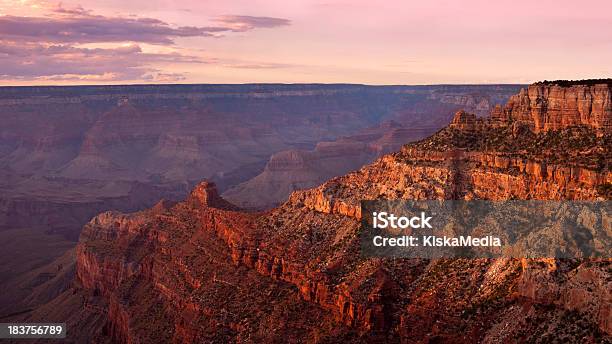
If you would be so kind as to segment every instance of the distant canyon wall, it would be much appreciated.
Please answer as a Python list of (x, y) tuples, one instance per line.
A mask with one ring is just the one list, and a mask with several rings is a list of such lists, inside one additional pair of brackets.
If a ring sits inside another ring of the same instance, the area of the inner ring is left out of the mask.
[[(158, 85), (47, 87), (0, 87), (0, 94), (0, 192), (0, 229), (20, 227), (47, 227), (47, 231), (64, 233), (74, 239), (82, 226), (94, 214), (104, 209), (130, 211), (150, 206), (160, 198), (181, 199), (197, 181), (206, 178), (214, 180), (223, 191), (265, 173), (264, 167), (274, 154), (284, 151), (321, 151), (316, 147), (331, 146), (327, 150), (343, 163), (332, 165), (324, 172), (308, 171), (307, 185), (281, 179), (283, 192), (271, 200), (271, 205), (281, 201), (295, 188), (308, 186), (371, 161), (378, 153), (356, 154), (350, 149), (337, 149), (335, 142), (386, 121), (393, 120), (407, 128), (429, 133), (443, 126), (459, 107), (479, 112), (488, 111), (497, 101), (504, 101), (518, 89), (519, 85), (424, 86), (304, 85)], [(260, 195), (261, 188), (255, 187), (235, 194), (245, 203)], [(64, 216), (49, 215), (49, 210), (65, 207)], [(150, 198), (132, 194), (135, 187)], [(399, 139), (409, 140), (419, 136), (400, 135)], [(275, 184), (266, 180), (263, 190)]]

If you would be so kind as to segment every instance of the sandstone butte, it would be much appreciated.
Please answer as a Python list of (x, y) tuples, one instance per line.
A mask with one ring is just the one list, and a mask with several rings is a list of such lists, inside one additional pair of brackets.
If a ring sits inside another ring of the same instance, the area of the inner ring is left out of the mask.
[(357, 233), (360, 219), (359, 201), (365, 199), (463, 199), (610, 200), (612, 175), (609, 169), (612, 119), (611, 84), (587, 85), (539, 83), (517, 94), (503, 107), (497, 107), (487, 119), (459, 111), (450, 125), (428, 138), (411, 144), (351, 173), (330, 180), (313, 189), (294, 192), (286, 203), (265, 213), (241, 212), (219, 196), (213, 183), (201, 182), (183, 203), (161, 202), (150, 210), (129, 214), (106, 212), (95, 217), (83, 229), (77, 251), (77, 273), (72, 287), (48, 304), (35, 311), (30, 319), (56, 318), (67, 321), (73, 341), (137, 343), (264, 342), (323, 342), (482, 343), (564, 342), (587, 343), (610, 342), (612, 333), (612, 267), (609, 260), (509, 259), (377, 259), (360, 257)]

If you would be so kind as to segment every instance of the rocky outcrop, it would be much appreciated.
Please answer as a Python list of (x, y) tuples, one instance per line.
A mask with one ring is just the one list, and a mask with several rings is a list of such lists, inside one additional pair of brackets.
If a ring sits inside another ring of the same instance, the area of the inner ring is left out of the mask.
[(553, 84), (537, 84), (531, 85), (526, 89), (522, 89), (518, 95), (512, 96), (504, 107), (498, 106), (492, 113), (492, 119), (496, 121), (505, 122), (512, 120), (528, 126), (536, 132), (551, 130), (557, 130), (572, 126), (581, 125), (587, 126), (602, 132), (610, 132), (612, 128), (612, 82), (592, 85), (575, 85), (565, 86)]
[[(395, 260), (364, 258), (359, 255), (360, 199), (392, 199), (604, 199), (597, 187), (612, 181), (609, 171), (579, 167), (580, 161), (569, 161), (564, 165), (522, 158), (508, 150), (480, 151), (463, 128), (447, 128), (433, 137), (405, 147), (399, 152), (388, 155), (357, 171), (333, 179), (314, 189), (294, 192), (287, 203), (266, 213), (251, 214), (220, 209), (210, 200), (219, 200), (213, 186), (206, 182), (197, 187), (189, 200), (166, 209), (142, 223), (138, 214), (125, 225), (125, 215), (113, 215), (113, 220), (94, 220), (86, 230), (78, 252), (83, 262), (77, 273), (87, 290), (98, 290), (114, 303), (111, 322), (115, 339), (126, 342), (140, 342), (146, 335), (143, 325), (133, 324), (139, 310), (132, 306), (133, 296), (116, 293), (138, 280), (153, 298), (162, 298), (165, 310), (157, 321), (171, 321), (175, 339), (191, 342), (202, 341), (202, 322), (217, 318), (223, 310), (205, 307), (206, 303), (198, 295), (208, 294), (215, 283), (236, 286), (221, 274), (205, 275), (202, 270), (217, 268), (220, 260), (229, 259), (237, 268), (255, 272), (264, 283), (278, 283), (292, 287), (301, 300), (324, 311), (343, 335), (356, 335), (363, 340), (378, 340), (390, 334), (397, 340), (408, 339), (423, 342), (432, 337), (453, 342), (496, 342), (506, 337), (532, 341), (542, 337), (540, 326), (545, 326), (553, 338), (562, 337), (571, 342), (583, 342), (610, 335), (608, 262), (503, 259)], [(235, 336), (244, 336), (257, 321), (251, 319), (247, 325), (224, 324), (236, 330)], [(519, 328), (508, 328), (509, 321), (517, 317), (531, 319)], [(481, 128), (467, 131), (474, 135), (497, 135), (497, 129), (488, 131)], [(109, 260), (107, 250), (119, 248), (119, 256)], [(124, 233), (109, 242), (107, 232)], [(240, 306), (243, 301), (228, 296), (231, 305)], [(511, 139), (528, 145), (529, 141), (519, 137)], [(217, 242), (212, 257), (210, 242)], [(595, 131), (583, 132), (595, 138)], [(588, 144), (596, 152), (598, 144)], [(283, 319), (297, 320), (288, 314)]]
[[(210, 202), (202, 203), (202, 191), (208, 191), (205, 197), (210, 200), (214, 185), (205, 182), (199, 185), (186, 202), (168, 207), (160, 206), (155, 210), (129, 215), (106, 213), (95, 218), (84, 228), (77, 254), (78, 264), (77, 279), (91, 299), (102, 298), (108, 302), (108, 335), (115, 341), (133, 343), (164, 340), (149, 331), (152, 324), (162, 324), (169, 336), (167, 340), (183, 342), (198, 342), (208, 340), (226, 341), (235, 336), (260, 339), (301, 336), (294, 330), (299, 326), (313, 326), (322, 319), (332, 322), (336, 315), (324, 309), (335, 310), (333, 292), (326, 296), (325, 285), (322, 281), (316, 294), (321, 300), (311, 299), (313, 274), (298, 264), (285, 266), (277, 252), (267, 250), (259, 244), (265, 239), (254, 224), (258, 216), (213, 207)], [(278, 326), (285, 322), (289, 326), (288, 333), (258, 333), (258, 326), (269, 326), (270, 322)], [(142, 322), (136, 314), (160, 301), (162, 308), (156, 313), (147, 315), (147, 322)], [(295, 285), (304, 298), (300, 302), (290, 285)], [(333, 334), (341, 337), (350, 333), (351, 329), (347, 328)], [(228, 300), (244, 299), (242, 304), (227, 305)], [(292, 316), (290, 309), (283, 310), (282, 314), (274, 313), (286, 307), (296, 307)], [(302, 313), (312, 315), (313, 319), (301, 319)], [(237, 265), (253, 270), (252, 274), (243, 269), (236, 270)], [(362, 312), (352, 307), (350, 312)], [(213, 294), (224, 295), (221, 299)], [(324, 306), (321, 310), (316, 304)]]
[(477, 120), (476, 115), (468, 113), (463, 110), (456, 112), (449, 126), (455, 129), (469, 131), (473, 131), (477, 130)]
[[(560, 273), (547, 264), (543, 270), (536, 260), (529, 266), (514, 260), (489, 261), (465, 260), (422, 262), (408, 260), (400, 262), (358, 259), (354, 239), (359, 226), (358, 207), (350, 207), (360, 199), (391, 197), (401, 190), (426, 198), (441, 198), (457, 194), (457, 188), (452, 187), (453, 171), (443, 166), (418, 167), (426, 164), (421, 153), (418, 165), (407, 165), (402, 156), (390, 156), (347, 176), (335, 179), (314, 190), (294, 193), (289, 202), (265, 215), (240, 213), (216, 208), (210, 202), (190, 201), (170, 207), (158, 206), (154, 213), (129, 215), (101, 214), (86, 227), (78, 251), (79, 263), (77, 273), (84, 288), (112, 300), (109, 316), (115, 339), (126, 342), (141, 342), (147, 332), (132, 323), (137, 316), (131, 306), (134, 296), (117, 293), (135, 281), (141, 281), (149, 292), (164, 300), (164, 321), (173, 321), (176, 338), (190, 342), (201, 341), (200, 322), (218, 315), (219, 310), (203, 308), (203, 301), (194, 301), (200, 293), (207, 293), (212, 283), (234, 287), (222, 274), (201, 275), (205, 265), (217, 270), (218, 259), (229, 258), (234, 265), (252, 270), (266, 279), (294, 286), (301, 299), (330, 312), (330, 318), (346, 327), (342, 331), (358, 331), (362, 335), (371, 336), (392, 331), (399, 321), (399, 335), (417, 339), (434, 333), (441, 338), (458, 340), (457, 329), (468, 326), (473, 336), (484, 338), (487, 328), (482, 324), (485, 318), (492, 326), (504, 321), (505, 312), (497, 317), (498, 307), (535, 303), (556, 306), (555, 317), (549, 318), (550, 326), (564, 326), (558, 316), (566, 310), (577, 312), (580, 322), (592, 316), (599, 331), (609, 332), (607, 282), (598, 276), (596, 292), (587, 292), (591, 287), (577, 280), (592, 273), (588, 265), (566, 266), (561, 270), (565, 277), (553, 277)], [(464, 173), (483, 173), (474, 183), (496, 184), (504, 166), (477, 164), (489, 160), (481, 156), (472, 159), (474, 171)], [(533, 199), (528, 182), (512, 186), (496, 195), (497, 199), (507, 199), (509, 190)], [(204, 182), (195, 190), (191, 199), (215, 199), (212, 185)], [(472, 276), (465, 285), (456, 285), (459, 270)], [(439, 290), (455, 290), (448, 293), (431, 294), (431, 283), (440, 286)], [(491, 197), (489, 188), (482, 184), (484, 195), (474, 190), (474, 197)], [(211, 258), (210, 245), (218, 239), (222, 243)], [(436, 327), (431, 314), (443, 319), (444, 327)], [(562, 197), (589, 197), (586, 192)], [(417, 160), (420, 152), (412, 151), (410, 157)], [(435, 155), (431, 162), (444, 162)], [(449, 304), (456, 305), (451, 309), (439, 308)], [(238, 306), (242, 301), (231, 299)], [(481, 288), (475, 292), (473, 283)], [(516, 298), (516, 292), (526, 300)], [(555, 184), (555, 179), (544, 182)]]
[(230, 210), (239, 210), (235, 206), (221, 197), (218, 192), (215, 184), (207, 181), (205, 181), (196, 185), (190, 195), (190, 201), (201, 207), (207, 207)]
[(523, 259), (521, 263), (522, 267), (522, 274), (519, 284), (518, 292), (522, 296), (541, 304), (559, 306), (569, 310), (589, 314), (597, 325), (608, 334), (612, 333), (612, 324), (611, 320), (612, 308), (612, 284), (609, 277), (609, 268), (610, 262), (605, 260), (592, 260), (574, 267), (571, 262), (549, 259), (533, 260)]

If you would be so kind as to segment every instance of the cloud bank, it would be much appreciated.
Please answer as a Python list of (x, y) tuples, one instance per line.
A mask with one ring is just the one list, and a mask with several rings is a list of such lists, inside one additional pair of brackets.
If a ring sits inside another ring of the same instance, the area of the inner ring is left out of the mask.
[(174, 75), (174, 81), (183, 80), (184, 76), (174, 73), (165, 73), (151, 66), (157, 63), (169, 62), (174, 63), (211, 63), (215, 60), (205, 60), (199, 57), (183, 55), (177, 53), (155, 54), (143, 52), (140, 46), (135, 44), (112, 48), (79, 48), (68, 45), (47, 45), (35, 43), (27, 43), (4, 42), (0, 47), (0, 78), (5, 79), (28, 80), (82, 80), (105, 81), (123, 81), (132, 80), (159, 81), (156, 76), (163, 76), (164, 81), (169, 81), (169, 74)]
[[(224, 15), (212, 19), (213, 26), (175, 26), (155, 18), (126, 16), (110, 16), (96, 15), (82, 7), (66, 8), (58, 5), (48, 8), (48, 15), (35, 17), (8, 15), (0, 16), (0, 79), (9, 80), (78, 80), (111, 81), (135, 80), (146, 81), (176, 81), (184, 79), (184, 75), (177, 73), (168, 73), (151, 66), (162, 63), (187, 64), (216, 63), (216, 59), (206, 59), (176, 52), (170, 53), (144, 53), (141, 44), (175, 47), (177, 38), (190, 37), (217, 37), (225, 33), (250, 31), (261, 28), (273, 28), (290, 25), (290, 20), (279, 18), (236, 15)], [(82, 44), (112, 44), (120, 46), (109, 48), (83, 48)]]

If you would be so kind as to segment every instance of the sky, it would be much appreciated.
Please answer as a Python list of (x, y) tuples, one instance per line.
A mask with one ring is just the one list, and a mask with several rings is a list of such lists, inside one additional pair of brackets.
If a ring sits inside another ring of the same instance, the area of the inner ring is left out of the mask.
[(433, 84), (528, 83), (541, 80), (599, 78), (612, 77), (612, 2), (605, 0), (580, 1), (522, 0), (422, 0), (418, 1), (302, 0), (64, 0), (60, 2), (37, 0), (0, 0), (0, 85), (65, 85), (88, 84), (179, 83), (349, 83), (376, 84)]

